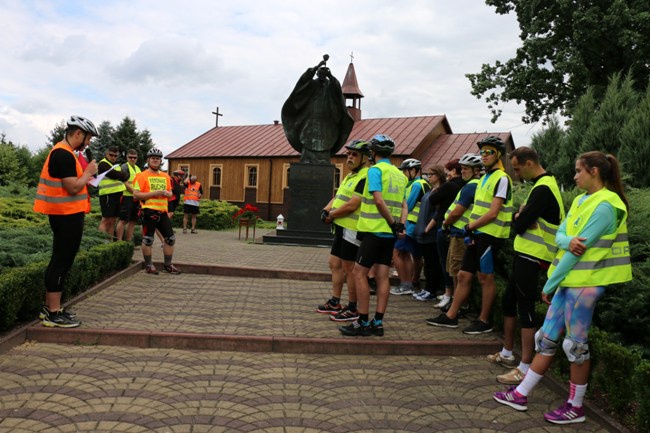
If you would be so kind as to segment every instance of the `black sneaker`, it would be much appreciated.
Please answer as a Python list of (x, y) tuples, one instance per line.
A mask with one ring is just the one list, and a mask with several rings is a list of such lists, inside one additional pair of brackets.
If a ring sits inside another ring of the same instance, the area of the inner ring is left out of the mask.
[(164, 271), (173, 275), (177, 275), (181, 274), (181, 271), (172, 264), (168, 265), (164, 265), (163, 267)]
[(458, 328), (458, 318), (452, 318), (454, 319), (448, 318), (446, 314), (442, 313), (438, 317), (434, 318), (426, 319), (426, 323), (433, 326), (452, 328)]
[(56, 312), (49, 312), (44, 318), (42, 322), (43, 325), (49, 327), (53, 327), (72, 328), (80, 326), (80, 322), (74, 318), (71, 317), (63, 311), (60, 310)]
[(474, 335), (492, 332), (493, 328), (491, 324), (484, 322), (480, 320), (474, 320), (470, 325), (463, 329), (464, 334)]
[(329, 301), (323, 305), (319, 305), (316, 310), (318, 313), (329, 314), (337, 314), (342, 311), (342, 306), (339, 304), (334, 305)]
[(344, 322), (357, 320), (359, 318), (359, 314), (357, 310), (350, 310), (346, 305), (339, 313), (333, 314), (329, 316), (330, 320), (337, 322)]
[(377, 336), (384, 336), (384, 332), (383, 321), (382, 321), (374, 319), (370, 322), (370, 330), (372, 335)]
[(350, 324), (345, 326), (339, 326), (338, 328), (340, 332), (344, 335), (349, 336), (371, 336), (371, 329), (369, 323), (362, 324), (359, 319)]
[[(39, 320), (44, 320), (47, 315), (48, 313), (49, 315), (49, 311), (46, 305), (43, 305), (41, 310), (39, 313)], [(68, 309), (64, 309), (62, 306), (60, 310), (61, 311), (69, 317), (73, 319), (76, 319), (76, 314), (72, 311)]]

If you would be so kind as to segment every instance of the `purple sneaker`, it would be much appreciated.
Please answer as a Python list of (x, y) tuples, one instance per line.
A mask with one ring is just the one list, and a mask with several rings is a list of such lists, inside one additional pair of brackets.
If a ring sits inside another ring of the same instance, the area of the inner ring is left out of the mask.
[(519, 395), (516, 391), (516, 386), (511, 386), (507, 391), (503, 392), (498, 392), (494, 393), (493, 397), (496, 401), (500, 403), (511, 407), (519, 411), (527, 411), (527, 397)]
[(583, 407), (573, 407), (571, 403), (565, 402), (557, 409), (551, 412), (545, 413), (544, 417), (546, 421), (556, 424), (566, 424), (584, 422), (586, 420)]

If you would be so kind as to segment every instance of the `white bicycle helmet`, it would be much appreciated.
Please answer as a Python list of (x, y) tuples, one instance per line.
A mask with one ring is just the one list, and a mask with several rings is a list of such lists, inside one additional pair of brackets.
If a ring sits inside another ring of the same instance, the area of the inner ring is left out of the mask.
[(478, 167), (482, 166), (482, 161), (479, 155), (469, 153), (462, 156), (459, 161), (459, 164), (462, 165), (473, 167)]
[(400, 164), (399, 170), (411, 169), (412, 168), (420, 169), (422, 164), (419, 160), (412, 158), (410, 158), (405, 160)]
[(152, 147), (147, 153), (147, 158), (152, 157), (158, 157), (162, 158), (163, 156), (163, 155), (162, 151), (155, 147)]
[(83, 117), (75, 115), (72, 115), (67, 122), (68, 128), (77, 127), (93, 136), (99, 136), (98, 131), (93, 123), (89, 120)]

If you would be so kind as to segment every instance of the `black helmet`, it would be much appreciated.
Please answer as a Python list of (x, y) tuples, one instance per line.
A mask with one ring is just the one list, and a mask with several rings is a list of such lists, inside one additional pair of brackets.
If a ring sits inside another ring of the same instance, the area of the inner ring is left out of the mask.
[(390, 155), (394, 152), (395, 148), (395, 144), (392, 138), (387, 135), (383, 134), (376, 134), (370, 141), (369, 150), (377, 152), (383, 155)]
[(400, 164), (399, 170), (411, 169), (412, 168), (421, 169), (421, 163), (418, 159), (410, 158), (405, 160)]
[(162, 158), (163, 156), (163, 155), (162, 151), (155, 147), (152, 147), (147, 153), (147, 158), (152, 157), (158, 157)]
[(369, 148), (369, 144), (367, 141), (363, 140), (351, 140), (345, 147), (346, 149), (351, 150), (357, 151), (363, 154), (364, 155), (369, 155), (370, 151)]
[(98, 131), (93, 123), (89, 120), (83, 117), (76, 115), (72, 115), (70, 119), (67, 122), (67, 128), (77, 127), (92, 136), (99, 136)]
[(501, 139), (501, 138), (494, 136), (488, 136), (477, 143), (480, 150), (485, 146), (491, 146), (495, 148), (503, 155), (506, 151), (505, 145)]

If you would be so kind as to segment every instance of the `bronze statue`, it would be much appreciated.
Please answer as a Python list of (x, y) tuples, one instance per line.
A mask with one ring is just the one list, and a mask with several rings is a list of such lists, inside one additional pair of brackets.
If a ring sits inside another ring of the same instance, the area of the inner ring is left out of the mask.
[(322, 163), (329, 164), (331, 156), (335, 155), (345, 143), (351, 131), (354, 122), (347, 110), (339, 81), (332, 75), (326, 63), (330, 56), (326, 54), (318, 65), (308, 69), (300, 78), (282, 108), (281, 115), (284, 130), (287, 138), (292, 147), (301, 153), (301, 163)]

